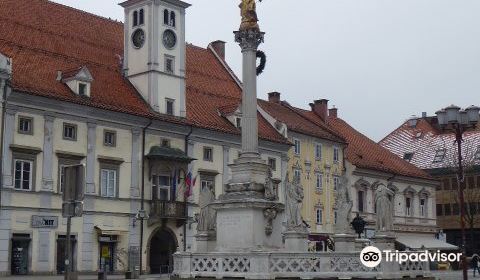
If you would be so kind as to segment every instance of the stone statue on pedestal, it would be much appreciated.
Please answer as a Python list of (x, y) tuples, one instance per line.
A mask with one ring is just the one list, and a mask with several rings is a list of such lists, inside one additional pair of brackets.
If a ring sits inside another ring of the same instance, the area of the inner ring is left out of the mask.
[(256, 11), (256, 0), (242, 0), (242, 2), (239, 6), (241, 10), (241, 15), (242, 19), (240, 29), (238, 30), (242, 31), (253, 30), (260, 31), (258, 23), (258, 19)]
[[(295, 177), (292, 184), (289, 180), (286, 180), (286, 188), (287, 196), (286, 203), (287, 225), (287, 231), (298, 231), (302, 232), (306, 231), (306, 227), (303, 221), (301, 213), (302, 208), (302, 204), (304, 197), (304, 193), (303, 188), (300, 184), (300, 178)], [(287, 176), (288, 179), (288, 173)]]
[(377, 231), (388, 232), (393, 231), (393, 206), (394, 208), (393, 201), (393, 195), (392, 191), (388, 189), (384, 184), (380, 184), (375, 192), (375, 196), (376, 216), (377, 216), (376, 223), (376, 227)]
[(199, 201), (200, 213), (198, 217), (197, 231), (200, 232), (214, 231), (216, 227), (216, 213), (214, 209), (209, 205), (215, 200), (215, 196), (212, 190), (208, 187), (204, 187), (204, 188), (200, 190), (200, 196)]
[(346, 233), (350, 230), (351, 216), (351, 212), (353, 204), (352, 199), (351, 201), (349, 191), (348, 184), (348, 180), (346, 176), (342, 176), (340, 179), (340, 183), (337, 189), (337, 194), (335, 203), (337, 210), (337, 222), (335, 228), (336, 233)]

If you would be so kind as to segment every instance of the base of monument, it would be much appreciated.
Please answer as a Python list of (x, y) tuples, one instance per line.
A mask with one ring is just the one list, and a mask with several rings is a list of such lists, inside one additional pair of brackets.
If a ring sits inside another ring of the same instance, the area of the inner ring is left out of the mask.
[(420, 263), (413, 269), (400, 266), (397, 262), (387, 266), (382, 264), (375, 268), (367, 268), (360, 263), (359, 253), (318, 252), (312, 253), (297, 253), (277, 251), (261, 252), (226, 253), (222, 252), (198, 253), (178, 252), (174, 254), (174, 270), (172, 275), (173, 279), (259, 279), (367, 279), (416, 279), (430, 276), (428, 262)]
[(308, 252), (308, 234), (309, 233), (305, 232), (288, 231), (283, 233), (285, 242), (285, 249), (290, 252)]
[(351, 234), (335, 234), (333, 237), (335, 244), (335, 252), (354, 252), (355, 250), (355, 235)]
[(387, 232), (385, 233), (380, 233), (371, 238), (373, 245), (374, 246), (381, 250), (395, 250), (395, 242), (396, 238), (393, 233), (389, 233)]

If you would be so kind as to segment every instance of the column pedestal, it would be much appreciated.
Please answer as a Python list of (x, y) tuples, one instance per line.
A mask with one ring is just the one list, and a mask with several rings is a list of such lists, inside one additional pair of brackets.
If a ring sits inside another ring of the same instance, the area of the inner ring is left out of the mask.
[(210, 252), (214, 250), (216, 246), (215, 236), (215, 232), (200, 232), (195, 236), (196, 242), (196, 251), (197, 253), (201, 253)]
[(355, 235), (351, 234), (334, 234), (333, 238), (335, 242), (335, 252), (354, 252), (355, 250)]
[(288, 232), (284, 232), (285, 245), (285, 249), (289, 252), (308, 252), (308, 243), (307, 239), (308, 237), (308, 233), (304, 232), (286, 231)]
[(384, 233), (376, 235), (372, 238), (372, 240), (374, 244), (373, 245), (382, 251), (383, 250), (394, 250), (395, 248), (395, 242), (396, 238), (393, 234), (389, 233)]

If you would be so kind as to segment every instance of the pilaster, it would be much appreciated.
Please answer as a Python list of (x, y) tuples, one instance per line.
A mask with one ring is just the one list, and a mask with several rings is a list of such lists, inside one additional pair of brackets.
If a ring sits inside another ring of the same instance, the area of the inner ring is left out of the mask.
[(87, 134), (87, 147), (86, 170), (86, 194), (95, 194), (95, 182), (94, 178), (95, 170), (95, 160), (96, 138), (96, 129), (97, 125), (93, 122), (88, 122), (87, 125), (88, 129)]
[(3, 169), (3, 187), (8, 188), (13, 188), (12, 160), (12, 154), (10, 150), (11, 143), (13, 144), (15, 128), (15, 117), (17, 110), (13, 108), (6, 108), (5, 121), (4, 139), (2, 163)]
[(53, 136), (54, 122), (55, 116), (45, 115), (44, 120), (44, 138), (43, 155), (42, 178), (42, 182), (41, 191), (53, 191)]
[(231, 148), (227, 146), (223, 146), (223, 172), (222, 176), (223, 180), (222, 181), (223, 185), (226, 185), (228, 182), (230, 176), (229, 175), (229, 167), (228, 167), (230, 155), (229, 157), (230, 149)]
[(131, 156), (132, 154), (131, 175), (131, 197), (136, 198), (140, 197), (140, 180), (139, 176), (141, 172), (140, 173), (141, 153), (141, 130), (136, 128), (132, 130), (132, 151)]

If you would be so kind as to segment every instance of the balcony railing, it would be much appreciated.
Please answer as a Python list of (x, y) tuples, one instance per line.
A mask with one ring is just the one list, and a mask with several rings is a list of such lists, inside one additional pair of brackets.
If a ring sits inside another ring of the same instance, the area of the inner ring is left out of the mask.
[(186, 219), (185, 203), (177, 201), (169, 201), (153, 200), (151, 203), (151, 211), (150, 216), (152, 217), (154, 216), (158, 218), (177, 219)]

